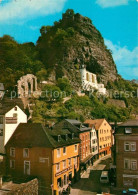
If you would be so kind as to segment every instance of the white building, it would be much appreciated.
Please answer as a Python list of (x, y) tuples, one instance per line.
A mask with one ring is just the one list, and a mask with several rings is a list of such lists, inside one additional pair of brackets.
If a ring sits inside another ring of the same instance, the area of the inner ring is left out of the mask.
[(98, 140), (96, 130), (94, 126), (90, 127), (92, 128), (90, 132), (90, 142), (91, 152), (94, 158), (95, 155), (95, 158), (98, 158)]
[(0, 106), (0, 154), (2, 154), (6, 151), (4, 151), (4, 147), (14, 132), (17, 126), (21, 123), (27, 123), (27, 116), (21, 109), (18, 105), (14, 106), (14, 105), (9, 106), (9, 105), (2, 106), (2, 103)]
[(2, 99), (4, 95), (4, 89), (5, 91), (3, 83), (0, 83), (0, 99)]
[(94, 74), (86, 70), (86, 66), (84, 65), (83, 64), (80, 68), (81, 78), (83, 90), (90, 91), (93, 89), (99, 90), (97, 91), (101, 94), (104, 94), (105, 96), (106, 92), (106, 87), (105, 89), (104, 84), (98, 84), (97, 79), (97, 78), (96, 74)]

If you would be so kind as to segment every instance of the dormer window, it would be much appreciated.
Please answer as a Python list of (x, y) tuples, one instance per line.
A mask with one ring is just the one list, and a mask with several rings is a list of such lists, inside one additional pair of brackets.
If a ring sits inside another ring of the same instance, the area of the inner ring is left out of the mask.
[(125, 127), (125, 133), (127, 134), (131, 134), (132, 132), (132, 128), (127, 127), (126, 129)]
[(74, 133), (72, 133), (72, 139), (74, 139)]
[(61, 136), (59, 134), (58, 136), (58, 142), (62, 141), (61, 140)]
[(66, 142), (68, 139), (68, 134), (66, 134)]
[(17, 107), (14, 107), (14, 111), (17, 111)]

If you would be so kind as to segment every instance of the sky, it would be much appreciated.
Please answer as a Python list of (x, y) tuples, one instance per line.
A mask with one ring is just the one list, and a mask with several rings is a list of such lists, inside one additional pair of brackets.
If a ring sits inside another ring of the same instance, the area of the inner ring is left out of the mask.
[(124, 79), (130, 80), (134, 79), (138, 79), (138, 22), (138, 0), (0, 0), (0, 36), (7, 34), (11, 36), (20, 43), (28, 42), (32, 42), (36, 43), (37, 40), (40, 35), (40, 30), (41, 26), (46, 25), (53, 25), (54, 22), (62, 18), (62, 14), (68, 9), (74, 9), (75, 12), (90, 18), (95, 26), (101, 33), (108, 48), (112, 50), (114, 60), (117, 66), (118, 72)]

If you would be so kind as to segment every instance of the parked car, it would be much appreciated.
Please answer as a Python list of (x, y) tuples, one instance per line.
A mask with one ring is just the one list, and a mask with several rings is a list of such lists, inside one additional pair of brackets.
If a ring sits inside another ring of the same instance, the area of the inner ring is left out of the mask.
[(102, 171), (100, 179), (101, 184), (102, 183), (109, 183), (109, 180), (108, 171)]
[(123, 194), (126, 195), (124, 194), (129, 195), (138, 195), (138, 193), (136, 189), (128, 189), (128, 191), (124, 190), (123, 189)]
[(136, 189), (128, 189), (127, 195), (138, 195), (138, 193)]

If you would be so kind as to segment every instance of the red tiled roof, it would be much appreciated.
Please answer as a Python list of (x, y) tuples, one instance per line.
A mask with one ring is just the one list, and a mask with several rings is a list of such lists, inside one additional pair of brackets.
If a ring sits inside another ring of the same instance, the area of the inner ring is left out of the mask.
[(87, 119), (84, 123), (90, 124), (89, 125), (91, 128), (94, 124), (96, 130), (98, 130), (101, 125), (105, 119), (97, 119), (93, 120), (91, 119)]

